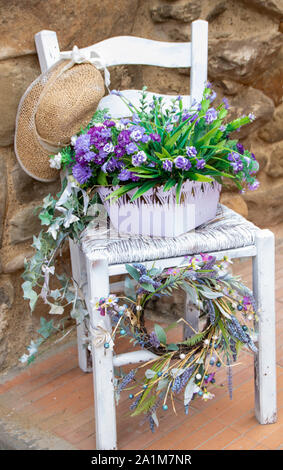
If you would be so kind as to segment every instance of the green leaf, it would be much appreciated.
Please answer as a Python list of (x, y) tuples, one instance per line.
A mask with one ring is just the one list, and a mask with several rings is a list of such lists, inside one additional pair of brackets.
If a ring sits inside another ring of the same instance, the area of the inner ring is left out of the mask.
[(49, 303), (50, 307), (51, 307), (49, 313), (49, 314), (62, 315), (64, 312), (64, 308), (62, 306), (54, 304)]
[(154, 328), (155, 332), (159, 341), (163, 344), (166, 345), (167, 341), (167, 337), (165, 332), (163, 328), (160, 325), (156, 324), (155, 323)]
[(176, 185), (177, 181), (175, 179), (171, 178), (165, 183), (163, 190), (165, 192), (172, 188), (172, 187)]
[(107, 177), (105, 173), (101, 170), (100, 169), (97, 179), (97, 183), (102, 186), (107, 186), (108, 182), (107, 181)]
[(136, 193), (132, 196), (131, 201), (137, 200), (136, 199), (146, 192), (151, 188), (155, 186), (156, 186), (156, 181), (149, 181), (145, 183), (136, 191)]
[(139, 271), (132, 266), (133, 265), (125, 264), (126, 269), (128, 273), (129, 273), (131, 277), (137, 281), (139, 281), (140, 275)]
[(174, 343), (170, 343), (167, 347), (168, 350), (171, 351), (178, 351), (179, 349), (179, 347)]
[(133, 189), (139, 186), (140, 185), (134, 182), (132, 183), (130, 183), (119, 188), (106, 197), (106, 200), (111, 199), (118, 199), (118, 198), (132, 189)]
[(153, 284), (145, 283), (141, 283), (141, 287), (147, 291), (154, 293), (155, 292), (155, 288), (151, 285)]
[(44, 211), (39, 214), (39, 218), (41, 221), (41, 225), (50, 225), (53, 218), (53, 217), (48, 211)]
[(133, 282), (129, 276), (126, 276), (124, 283), (124, 288), (125, 296), (131, 299), (131, 300), (135, 300), (136, 298), (136, 293), (135, 286)]
[(22, 288), (24, 292), (24, 296), (23, 294), (24, 299), (30, 300), (29, 301), (29, 303), (31, 311), (33, 311), (37, 301), (38, 297), (37, 293), (32, 289), (32, 285), (31, 281), (26, 281), (22, 284)]

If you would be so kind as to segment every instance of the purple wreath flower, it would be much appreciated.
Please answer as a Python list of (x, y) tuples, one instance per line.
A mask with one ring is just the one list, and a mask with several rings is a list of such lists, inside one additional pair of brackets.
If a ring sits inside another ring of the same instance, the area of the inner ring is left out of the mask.
[(149, 336), (149, 341), (150, 343), (153, 347), (158, 348), (160, 346), (160, 342), (155, 332), (156, 331), (152, 331)]
[(131, 174), (131, 180), (134, 182), (136, 182), (140, 180), (140, 177), (132, 173)]
[(72, 171), (74, 178), (80, 183), (78, 184), (83, 184), (89, 180), (92, 175), (92, 171), (90, 167), (88, 166), (83, 166), (78, 163), (73, 167)]
[(107, 128), (102, 128), (101, 131), (101, 137), (104, 139), (109, 139), (112, 135), (111, 130)]
[(147, 157), (144, 151), (139, 151), (137, 154), (133, 155), (132, 160), (132, 164), (135, 166), (139, 166), (147, 160)]
[(173, 162), (167, 159), (167, 160), (164, 161), (162, 166), (165, 171), (167, 171), (171, 172), (173, 168)]
[(81, 155), (89, 151), (90, 149), (91, 142), (90, 141), (91, 139), (89, 134), (83, 134), (79, 136), (78, 137), (75, 143), (75, 150), (76, 154)]
[(94, 163), (99, 165), (103, 164), (107, 155), (108, 154), (106, 154), (102, 151), (100, 151), (99, 154), (95, 154), (93, 161)]
[(189, 157), (196, 157), (197, 153), (197, 149), (193, 146), (187, 146), (186, 148), (186, 152)]
[(209, 124), (213, 122), (213, 121), (217, 119), (217, 112), (214, 108), (210, 108), (206, 113), (205, 118), (206, 123)]

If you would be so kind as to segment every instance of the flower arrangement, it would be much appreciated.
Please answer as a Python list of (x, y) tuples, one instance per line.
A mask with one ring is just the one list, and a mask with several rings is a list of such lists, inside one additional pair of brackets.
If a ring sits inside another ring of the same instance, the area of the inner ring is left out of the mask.
[[(156, 358), (133, 369), (125, 375), (121, 375), (116, 378), (116, 393), (118, 401), (121, 391), (126, 389), (129, 393), (131, 416), (144, 415), (152, 430), (158, 424), (157, 411), (160, 406), (166, 411), (171, 403), (175, 411), (174, 399), (183, 391), (185, 412), (188, 413), (190, 403), (196, 395), (205, 400), (211, 399), (215, 396), (209, 390), (216, 380), (216, 371), (222, 366), (227, 367), (229, 395), (232, 399), (232, 364), (237, 361), (238, 353), (242, 346), (247, 346), (253, 353), (257, 351), (252, 338), (253, 331), (250, 325), (256, 318), (256, 308), (252, 293), (237, 279), (226, 272), (227, 259), (217, 262), (214, 256), (202, 255), (186, 260), (186, 266), (162, 271), (154, 267), (148, 270), (143, 264), (126, 265), (127, 270), (137, 285), (127, 284), (126, 297), (119, 298), (114, 295), (100, 299), (96, 306), (102, 316), (109, 315), (113, 325), (113, 331), (110, 338), (104, 337), (104, 348), (113, 347), (116, 336), (128, 337), (130, 342), (154, 353)], [(194, 335), (178, 343), (168, 343), (167, 331), (177, 327), (182, 322), (188, 323), (182, 318), (164, 328), (157, 324), (149, 334), (145, 325), (145, 317), (148, 302), (155, 297), (170, 296), (174, 289), (182, 289), (188, 293), (192, 302), (199, 311), (205, 324), (201, 331), (195, 331)]]
[(84, 189), (99, 186), (119, 186), (109, 197), (116, 199), (133, 190), (132, 201), (140, 197), (151, 188), (163, 185), (164, 192), (176, 187), (177, 201), (180, 197), (182, 184), (186, 181), (213, 182), (223, 183), (223, 178), (230, 178), (241, 191), (245, 185), (253, 191), (259, 184), (255, 177), (258, 167), (254, 154), (244, 149), (243, 145), (235, 140), (230, 139), (230, 134), (254, 120), (253, 114), (241, 117), (230, 122), (225, 122), (229, 106), (226, 98), (216, 107), (211, 106), (216, 96), (208, 82), (200, 103), (192, 103), (191, 109), (184, 109), (182, 98), (173, 99), (169, 107), (165, 105), (163, 99), (154, 97), (150, 103), (144, 87), (138, 108), (128, 101), (121, 92), (111, 91), (120, 97), (132, 112), (132, 118), (113, 120), (106, 110), (97, 112), (89, 126), (72, 139), (71, 145), (51, 157), (51, 167), (67, 169)]

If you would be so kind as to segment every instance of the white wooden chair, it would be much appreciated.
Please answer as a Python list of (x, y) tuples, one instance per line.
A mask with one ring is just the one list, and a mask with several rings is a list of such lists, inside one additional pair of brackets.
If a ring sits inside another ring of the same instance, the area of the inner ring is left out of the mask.
[[(80, 244), (70, 243), (73, 276), (77, 283), (83, 288), (89, 311), (91, 324), (94, 328), (103, 319), (105, 328), (110, 330), (110, 323), (108, 317), (103, 317), (92, 307), (96, 300), (109, 294), (109, 277), (125, 273), (125, 262), (144, 262), (150, 266), (154, 263), (160, 267), (177, 266), (186, 254), (196, 255), (202, 252), (210, 253), (221, 259), (225, 254), (230, 258), (253, 257), (253, 288), (260, 312), (258, 326), (258, 353), (255, 358), (255, 415), (262, 425), (276, 422), (276, 380), (275, 335), (274, 270), (274, 237), (272, 231), (259, 229), (239, 215), (224, 206), (219, 206), (221, 219), (175, 239), (161, 239), (157, 246), (154, 240), (145, 240), (139, 237), (128, 239), (106, 240), (103, 244), (93, 229), (87, 230)], [(90, 55), (92, 51), (98, 52), (108, 66), (126, 64), (142, 64), (166, 67), (191, 67), (190, 84), (191, 95), (184, 98), (188, 104), (194, 99), (198, 101), (201, 97), (207, 77), (207, 61), (208, 25), (206, 21), (199, 20), (192, 23), (191, 34), (191, 43), (168, 43), (126, 36), (111, 38), (81, 50), (85, 54)], [(116, 449), (116, 419), (113, 378), (113, 365), (121, 365), (148, 360), (150, 352), (140, 351), (113, 356), (113, 351), (102, 346), (92, 351), (92, 362), (86, 345), (87, 333), (84, 323), (77, 326), (79, 365), (83, 371), (88, 372), (93, 368), (97, 449)], [(66, 54), (60, 52), (56, 33), (51, 31), (42, 31), (34, 35), (41, 68), (43, 72)], [(116, 96), (110, 95), (101, 99), (100, 108), (109, 108), (113, 117), (128, 116), (128, 111)], [(198, 318), (187, 300), (186, 318), (193, 327), (197, 327)], [(127, 90), (122, 93), (135, 102), (138, 98), (138, 90)]]

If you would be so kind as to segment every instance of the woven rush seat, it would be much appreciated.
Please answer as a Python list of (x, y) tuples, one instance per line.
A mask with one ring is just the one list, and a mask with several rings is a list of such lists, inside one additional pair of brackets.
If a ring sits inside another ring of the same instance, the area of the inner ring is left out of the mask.
[(253, 224), (237, 213), (223, 205), (219, 204), (217, 212), (216, 218), (209, 223), (199, 227), (195, 230), (174, 238), (156, 238), (141, 236), (118, 236), (117, 232), (111, 231), (111, 237), (109, 237), (110, 231), (96, 229), (92, 223), (85, 231), (81, 240), (81, 246), (84, 253), (91, 257), (92, 260), (103, 259), (107, 259), (109, 265), (131, 262), (133, 261), (141, 262), (149, 260), (169, 258), (182, 256), (190, 254), (195, 254), (239, 248), (246, 246), (254, 245), (255, 241), (255, 232), (259, 229)]

